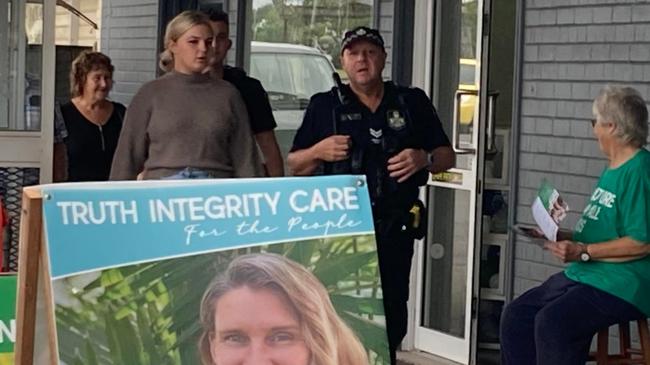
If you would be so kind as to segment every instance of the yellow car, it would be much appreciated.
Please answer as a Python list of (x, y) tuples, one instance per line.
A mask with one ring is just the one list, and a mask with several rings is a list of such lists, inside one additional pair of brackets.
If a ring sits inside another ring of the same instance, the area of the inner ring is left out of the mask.
[(462, 91), (469, 92), (460, 96), (460, 124), (468, 126), (472, 124), (473, 120), (477, 97), (476, 93), (478, 89), (477, 82), (475, 82), (476, 74), (476, 59), (467, 59), (461, 58), (459, 64), (459, 91), (464, 92)]

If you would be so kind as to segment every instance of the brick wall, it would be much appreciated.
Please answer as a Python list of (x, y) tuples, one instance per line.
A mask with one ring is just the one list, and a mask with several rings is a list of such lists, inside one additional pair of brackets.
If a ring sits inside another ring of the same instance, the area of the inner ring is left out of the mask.
[[(638, 89), (647, 101), (650, 97), (650, 2), (639, 0), (526, 0), (524, 36), (519, 158), (519, 175), (516, 221), (523, 223), (532, 223), (530, 205), (543, 178), (554, 184), (563, 194), (572, 210), (564, 224), (565, 228), (573, 228), (606, 163), (593, 136), (590, 122), (592, 101), (602, 87), (608, 83), (629, 85)], [(563, 268), (557, 260), (537, 246), (521, 239), (516, 242), (515, 251), (514, 291), (515, 297)]]
[(394, 14), (394, 6), (395, 8), (394, 0), (380, 0), (375, 3), (375, 6), (379, 6), (379, 11), (378, 28), (385, 42), (385, 47), (387, 54), (387, 61), (382, 76), (386, 79), (391, 79), (393, 53), (392, 53)]
[(99, 49), (111, 58), (115, 69), (114, 78), (115, 82), (111, 96), (113, 100), (123, 103), (128, 104), (142, 84), (156, 77), (157, 61), (157, 44), (158, 0), (108, 0), (102, 2), (101, 37)]

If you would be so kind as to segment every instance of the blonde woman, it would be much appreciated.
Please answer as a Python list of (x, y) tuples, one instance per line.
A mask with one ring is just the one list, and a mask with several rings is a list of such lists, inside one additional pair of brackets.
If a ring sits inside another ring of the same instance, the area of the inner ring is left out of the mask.
[(237, 90), (225, 81), (212, 79), (209, 75), (203, 73), (211, 57), (213, 35), (207, 15), (194, 11), (185, 11), (177, 16), (168, 24), (165, 34), (165, 50), (161, 56), (160, 67), (168, 72), (163, 76), (142, 86), (129, 105), (113, 162), (110, 176), (111, 180), (132, 180), (141, 172), (144, 179), (226, 178), (263, 176), (264, 172), (251, 133), (245, 106)]
[(318, 279), (304, 267), (282, 256), (273, 254), (252, 254), (236, 258), (229, 266), (224, 274), (216, 279), (205, 292), (201, 305), (201, 320), (203, 331), (199, 345), (203, 365), (264, 364), (268, 363), (288, 365), (368, 365), (366, 350), (352, 331), (337, 315), (326, 290)]

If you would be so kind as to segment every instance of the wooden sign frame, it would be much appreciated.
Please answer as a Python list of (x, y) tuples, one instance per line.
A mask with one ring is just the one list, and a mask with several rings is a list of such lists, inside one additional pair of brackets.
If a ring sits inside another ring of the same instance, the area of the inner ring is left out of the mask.
[(45, 319), (47, 331), (47, 343), (42, 345), (47, 346), (47, 354), (49, 359), (44, 362), (51, 364), (56, 364), (56, 340), (53, 314), (52, 293), (50, 282), (43, 223), (42, 193), (40, 187), (28, 187), (23, 189), (19, 246), (19, 260), (17, 286), (16, 323), (17, 323), (16, 338), (14, 353), (16, 365), (34, 365), (35, 348), (41, 345), (36, 343), (37, 312), (37, 302), (45, 305)]

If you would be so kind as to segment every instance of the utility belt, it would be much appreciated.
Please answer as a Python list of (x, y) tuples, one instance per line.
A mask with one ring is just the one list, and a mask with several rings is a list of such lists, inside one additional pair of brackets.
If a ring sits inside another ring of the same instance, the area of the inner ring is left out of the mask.
[(428, 219), (427, 210), (422, 201), (418, 199), (413, 203), (409, 209), (395, 209), (383, 210), (379, 207), (373, 211), (375, 229), (378, 235), (386, 236), (400, 232), (404, 234), (409, 235), (414, 239), (420, 240), (426, 236)]

